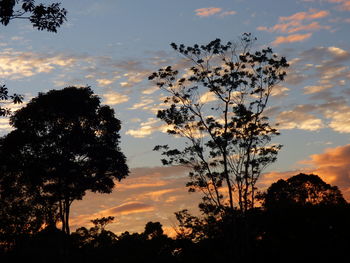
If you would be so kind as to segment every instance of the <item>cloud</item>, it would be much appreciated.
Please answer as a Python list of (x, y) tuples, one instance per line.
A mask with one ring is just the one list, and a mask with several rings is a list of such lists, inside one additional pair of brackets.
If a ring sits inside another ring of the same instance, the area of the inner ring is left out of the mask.
[(222, 10), (222, 8), (214, 7), (207, 7), (209, 8), (204, 8), (196, 9), (195, 11), (196, 15), (202, 17), (206, 17), (214, 15), (221, 12)]
[(350, 156), (350, 145), (339, 146), (334, 148), (330, 148), (326, 149), (323, 153), (311, 155), (309, 160), (303, 161), (303, 163), (311, 165), (314, 172), (322, 177), (326, 181), (335, 185), (339, 186), (349, 201), (350, 199), (350, 162), (349, 164)]
[(88, 84), (92, 86), (104, 87), (117, 84), (124, 88), (131, 88), (135, 87), (140, 88), (142, 93), (149, 95), (156, 91), (155, 87), (150, 88), (149, 85), (139, 85), (143, 82), (149, 83), (147, 80), (149, 75), (153, 72), (155, 68), (166, 63), (176, 63), (182, 59), (170, 58), (167, 53), (154, 52), (146, 59), (137, 59), (133, 58), (117, 59), (107, 56), (94, 56), (87, 54), (72, 54), (60, 52), (42, 53), (18, 51), (8, 47), (0, 52), (0, 78), (4, 78), (12, 80), (29, 78), (39, 74), (51, 74), (51, 82), (57, 87), (62, 87), (70, 85), (75, 86), (84, 86)]
[(203, 17), (207, 17), (215, 15), (220, 15), (218, 16), (223, 17), (237, 14), (237, 12), (232, 10), (227, 11), (223, 11), (223, 9), (218, 7), (207, 7), (209, 8), (204, 8), (196, 9), (195, 11), (195, 15), (198, 16)]
[(213, 92), (207, 91), (209, 92), (206, 92), (202, 95), (201, 96), (199, 99), (199, 103), (207, 103), (215, 101), (219, 100), (218, 99)]
[(108, 92), (102, 95), (102, 96), (104, 99), (104, 103), (108, 105), (115, 105), (127, 102), (128, 100), (129, 102), (129, 98), (127, 95), (121, 94), (117, 92), (111, 91)]
[(143, 94), (149, 95), (152, 94), (158, 90), (160, 89), (157, 87), (152, 87), (147, 89), (146, 89), (142, 91), (142, 95)]
[(323, 10), (318, 11), (314, 9), (309, 9), (309, 11), (307, 12), (299, 12), (294, 14), (290, 16), (284, 17), (279, 17), (279, 20), (282, 21), (294, 21), (311, 20), (318, 19), (326, 17), (329, 15), (329, 11)]
[(153, 105), (154, 101), (154, 99), (147, 97), (142, 97), (140, 102), (134, 104), (130, 109), (132, 110), (141, 109), (145, 109), (143, 110), (149, 109), (150, 106)]
[(79, 227), (89, 225), (91, 224), (90, 221), (97, 218), (112, 216), (117, 217), (125, 215), (141, 213), (150, 212), (156, 210), (154, 209), (156, 208), (151, 205), (139, 202), (130, 202), (117, 206), (111, 207), (107, 209), (101, 210), (95, 213), (89, 214), (82, 214), (78, 216), (72, 218), (70, 224), (73, 226)]
[[(279, 125), (279, 129), (299, 129), (311, 131), (316, 131), (325, 128), (329, 128), (336, 132), (343, 133), (350, 133), (350, 107), (345, 96), (333, 96), (329, 90), (315, 92), (318, 87), (316, 87), (313, 93), (308, 93), (311, 95), (310, 100), (321, 100), (321, 103), (299, 104), (290, 109), (278, 113), (274, 112), (276, 116), (275, 120)], [(280, 108), (276, 109), (280, 111)]]
[(233, 15), (237, 14), (237, 12), (232, 10), (233, 11), (226, 11), (221, 13), (220, 16), (223, 17), (231, 15)]
[(57, 67), (71, 67), (76, 63), (77, 59), (76, 57), (72, 57), (64, 54), (40, 54), (32, 52), (25, 52), (15, 51), (11, 49), (6, 49), (0, 53), (0, 77), (3, 78), (14, 79), (18, 79), (26, 77), (30, 77), (37, 74), (42, 73), (48, 73), (53, 71)]
[(152, 211), (154, 211), (155, 208), (152, 206), (144, 203), (138, 202), (131, 202), (127, 203), (117, 206), (104, 210), (101, 211), (97, 214), (101, 214), (103, 216), (120, 215), (126, 215), (136, 213), (142, 213)]
[[(287, 36), (278, 36), (272, 44), (277, 45), (284, 43), (288, 43), (299, 42), (303, 41), (311, 37), (312, 35), (311, 31), (318, 31), (324, 29), (329, 30), (332, 28), (327, 25), (322, 25), (317, 21), (312, 21), (312, 20), (324, 18), (330, 15), (329, 11), (323, 10), (310, 9), (306, 12), (299, 12), (292, 15), (291, 16), (279, 17), (279, 22), (275, 25), (269, 28), (265, 26), (261, 26), (257, 27), (257, 30), (262, 31), (267, 31), (271, 33), (277, 32), (287, 34)], [(295, 34), (301, 31), (308, 32), (303, 34)], [(304, 23), (308, 21), (312, 22), (305, 24)]]
[(296, 109), (287, 111), (284, 111), (278, 114), (277, 118), (276, 116), (276, 121), (279, 125), (279, 129), (287, 129), (285, 130), (294, 129), (298, 129), (311, 131), (315, 131), (325, 127), (325, 126), (322, 120), (313, 115), (303, 112), (301, 107), (300, 106), (300, 110)]
[(328, 60), (327, 63), (331, 62), (331, 64), (333, 64), (349, 60), (350, 58), (350, 53), (347, 51), (341, 48), (334, 46), (325, 47), (321, 46), (317, 46), (319, 47), (314, 47), (305, 51), (301, 52), (300, 55), (303, 59), (304, 60), (309, 60), (314, 61), (318, 63), (322, 63), (326, 59)]
[(115, 80), (105, 79), (96, 79), (97, 84), (100, 86), (107, 86), (113, 83), (114, 81)]
[(72, 207), (72, 217), (71, 222), (72, 230), (82, 226), (88, 227), (92, 225), (90, 220), (104, 216), (115, 216), (115, 222), (107, 228), (116, 233), (120, 233), (125, 231), (138, 232), (143, 231), (145, 224), (150, 221), (160, 221), (166, 229), (171, 227), (175, 221), (174, 212), (187, 208), (196, 213), (198, 212), (197, 206), (200, 200), (200, 195), (196, 193), (188, 193), (185, 185), (188, 179), (187, 174), (188, 170), (185, 167), (176, 166), (172, 167), (143, 167), (131, 169), (129, 176), (116, 184), (114, 191), (110, 194), (101, 194), (87, 193), (83, 200), (73, 202)]
[(319, 85), (316, 85), (312, 86), (305, 86), (304, 89), (304, 94), (311, 94), (318, 93), (327, 89), (331, 88), (333, 86), (322, 85), (324, 86)]
[(299, 25), (293, 28), (291, 28), (286, 32), (290, 33), (294, 33), (300, 31), (318, 31), (322, 29), (331, 29), (331, 27), (329, 26), (323, 26), (321, 25), (317, 22), (313, 22), (307, 25)]
[(144, 138), (149, 136), (155, 132), (159, 131), (165, 133), (169, 128), (170, 127), (166, 124), (161, 124), (160, 121), (154, 118), (147, 118), (149, 119), (145, 122), (140, 123), (140, 127), (136, 129), (128, 129), (130, 130), (126, 131), (126, 134), (132, 136), (136, 138)]
[(324, 47), (314, 47), (299, 53), (297, 58), (291, 61), (287, 74), (286, 83), (295, 85), (299, 85), (306, 80), (317, 80), (317, 83), (313, 84), (308, 83), (307, 88), (304, 89), (306, 94), (311, 94), (324, 91), (337, 85), (343, 85), (346, 83), (346, 79), (350, 79), (348, 62), (350, 61), (350, 52), (339, 47), (334, 46)]
[[(1, 103), (1, 107), (4, 108), (8, 109), (12, 113), (16, 111), (25, 106), (32, 97), (31, 94), (27, 93), (25, 94), (24, 95), (25, 101), (21, 102), (23, 103), (15, 104), (10, 101), (2, 101)], [(9, 117), (0, 116), (0, 134), (3, 135), (9, 133), (13, 128), (9, 123)]]
[(129, 71), (122, 76), (128, 80), (123, 82), (122, 82), (119, 84), (123, 87), (132, 87), (141, 82), (147, 79), (148, 77), (151, 73), (152, 72), (148, 70), (138, 71), (140, 70), (135, 71), (131, 71), (131, 70)]
[(9, 132), (12, 128), (12, 127), (9, 123), (8, 119), (6, 118), (1, 117), (0, 120), (0, 133), (5, 133)]
[(294, 34), (286, 36), (279, 36), (271, 43), (274, 45), (279, 45), (285, 43), (303, 42), (304, 41), (308, 39), (312, 36), (312, 33), (307, 33), (305, 34)]
[(350, 1), (348, 0), (326, 0), (330, 3), (334, 3), (337, 4), (336, 8), (341, 11), (350, 11)]
[(331, 119), (329, 126), (331, 128), (335, 131), (341, 133), (350, 133), (350, 107), (348, 106), (344, 106), (338, 110), (332, 111), (334, 110), (330, 110), (324, 115), (329, 118)]
[(272, 89), (271, 95), (274, 97), (279, 98), (284, 97), (288, 95), (289, 88), (285, 87), (281, 85), (278, 85), (273, 88), (275, 89)]
[[(276, 117), (276, 122), (280, 122), (280, 129), (300, 129), (312, 131), (316, 131), (324, 128), (328, 128), (337, 133), (350, 133), (350, 109), (349, 98), (346, 94), (348, 89), (347, 87), (350, 79), (350, 52), (345, 47), (334, 46), (317, 46), (298, 53), (296, 58), (291, 61), (286, 80), (286, 85), (297, 85), (291, 90), (299, 92), (297, 87), (303, 87), (303, 93), (309, 96), (306, 98), (300, 95), (296, 101), (292, 104), (277, 108), (273, 113)], [(306, 100), (305, 104), (295, 105), (295, 103)], [(303, 86), (303, 82), (308, 83)]]
[(261, 26), (257, 28), (257, 30), (262, 31), (267, 31), (271, 33), (274, 32), (289, 33), (287, 34), (294, 33), (301, 31), (318, 31), (322, 29), (331, 29), (331, 27), (329, 26), (324, 26), (319, 24), (319, 22), (313, 22), (309, 24), (305, 25), (304, 25), (299, 21), (291, 21), (287, 23), (276, 24), (271, 28), (263, 27)]
[[(168, 204), (169, 202), (169, 200), (165, 198), (165, 195), (173, 193), (178, 189), (161, 189), (163, 190), (153, 191), (148, 193), (142, 196), (147, 197), (154, 201), (159, 201), (164, 200), (162, 201), (167, 201)], [(174, 200), (174, 196), (172, 196), (171, 201), (176, 201), (176, 197)]]

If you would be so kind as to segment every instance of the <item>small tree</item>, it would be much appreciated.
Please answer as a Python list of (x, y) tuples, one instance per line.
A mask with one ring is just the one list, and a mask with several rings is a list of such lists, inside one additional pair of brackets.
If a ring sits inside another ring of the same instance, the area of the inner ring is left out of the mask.
[(299, 206), (303, 207), (308, 206), (341, 206), (347, 203), (338, 187), (325, 183), (319, 176), (312, 174), (305, 174), (301, 173), (291, 177), (286, 180), (281, 179), (274, 183), (263, 193), (259, 197), (262, 201), (263, 206), (267, 209), (289, 208), (293, 206)]
[(145, 229), (143, 233), (145, 235), (146, 239), (152, 239), (162, 237), (164, 232), (162, 228), (162, 226), (160, 222), (149, 222), (145, 225)]
[(159, 70), (151, 75), (149, 79), (154, 80), (157, 86), (168, 94), (164, 101), (167, 108), (159, 111), (157, 117), (168, 124), (168, 133), (186, 139), (186, 146), (181, 150), (177, 149), (170, 149), (168, 145), (156, 146), (154, 150), (162, 150), (165, 157), (162, 161), (164, 165), (182, 165), (187, 166), (192, 169), (189, 174), (190, 180), (187, 185), (190, 191), (200, 190), (204, 193), (202, 209), (212, 208), (221, 210), (226, 206), (234, 209), (236, 200), (240, 210), (244, 212), (254, 206), (256, 183), (263, 169), (275, 161), (281, 145), (271, 145), (271, 138), (279, 133), (270, 125), (267, 118), (264, 114), (273, 89), (279, 82), (283, 81), (286, 74), (285, 70), (288, 66), (285, 57), (279, 57), (268, 48), (253, 52), (252, 47), (254, 40), (250, 34), (243, 34), (242, 38), (236, 43), (230, 42), (223, 44), (219, 38), (206, 45), (200, 45), (188, 46), (171, 44), (172, 48), (183, 56), (192, 66), (180, 72), (170, 66)]
[[(1, 146), (1, 168), (7, 172), (3, 175), (16, 176), (19, 185), (28, 189), (30, 193), (37, 196), (44, 206), (49, 207), (48, 211), (58, 211), (59, 219), (62, 224), (62, 230), (69, 234), (69, 219), (70, 207), (73, 201), (81, 199), (87, 190), (103, 193), (110, 193), (115, 185), (114, 180), (120, 180), (129, 175), (125, 157), (119, 147), (119, 139), (120, 121), (114, 117), (114, 111), (109, 106), (100, 106), (100, 100), (89, 87), (83, 88), (69, 87), (62, 90), (52, 90), (45, 94), (41, 93), (24, 107), (19, 110), (11, 117), (10, 122), (15, 129), (3, 138)], [(52, 214), (51, 219), (56, 215)]]

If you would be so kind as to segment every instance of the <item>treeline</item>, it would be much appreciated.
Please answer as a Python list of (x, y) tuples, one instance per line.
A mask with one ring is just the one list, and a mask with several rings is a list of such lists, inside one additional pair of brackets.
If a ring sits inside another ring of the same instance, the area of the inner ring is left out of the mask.
[(224, 212), (218, 213), (210, 212), (197, 216), (192, 215), (186, 210), (175, 213), (179, 224), (176, 228), (177, 236), (173, 238), (168, 237), (163, 231), (161, 223), (157, 222), (147, 222), (143, 233), (131, 233), (127, 232), (117, 235), (106, 229), (107, 225), (113, 221), (114, 217), (109, 217), (92, 220), (94, 226), (89, 229), (82, 227), (69, 235), (51, 225), (35, 233), (19, 236), (15, 243), (9, 248), (2, 239), (1, 262), (22, 262), (26, 261), (41, 262), (211, 262), (287, 262), (299, 260), (312, 262), (323, 261), (337, 262), (346, 255), (349, 244), (350, 230), (350, 207), (337, 187), (327, 184), (316, 175), (299, 174), (286, 180), (279, 180), (258, 196), (262, 206), (248, 211), (244, 214), (238, 209), (233, 211), (229, 208)]

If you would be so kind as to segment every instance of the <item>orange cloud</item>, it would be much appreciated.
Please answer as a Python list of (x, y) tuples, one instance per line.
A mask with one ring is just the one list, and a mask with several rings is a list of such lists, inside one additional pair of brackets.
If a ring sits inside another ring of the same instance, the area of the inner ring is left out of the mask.
[(208, 17), (216, 14), (221, 12), (222, 10), (222, 8), (212, 7), (207, 7), (209, 8), (204, 8), (196, 9), (195, 11), (197, 16), (204, 17)]
[(103, 102), (108, 105), (114, 105), (124, 103), (128, 101), (129, 99), (129, 97), (127, 95), (112, 91), (110, 91), (102, 95), (104, 99), (104, 101)]
[(316, 93), (321, 92), (328, 89), (332, 87), (333, 86), (327, 85), (311, 85), (309, 86), (305, 86), (304, 89), (304, 94), (312, 94)]
[(158, 201), (162, 200), (167, 201), (164, 199), (164, 195), (172, 193), (176, 191), (178, 189), (164, 189), (162, 190), (154, 191), (147, 193), (141, 196), (144, 197), (149, 197), (151, 200)]
[(223, 12), (219, 15), (222, 17), (226, 16), (238, 14), (237, 13), (236, 11), (226, 11), (224, 12)]
[(347, 145), (331, 148), (326, 149), (324, 153), (311, 155), (309, 160), (302, 162), (313, 166), (316, 174), (320, 175), (324, 180), (335, 185), (339, 186), (343, 192), (344, 196), (349, 200), (350, 200), (350, 144)]
[(291, 20), (283, 21), (285, 20), (280, 20), (282, 23), (277, 24), (270, 28), (262, 26), (257, 27), (257, 30), (262, 31), (267, 31), (271, 33), (273, 32), (277, 32), (288, 33), (288, 34), (297, 32), (302, 31), (317, 31), (323, 29), (331, 29), (331, 27), (329, 26), (324, 26), (319, 24), (319, 22), (314, 22), (305, 25), (301, 23), (304, 21), (300, 20), (296, 19), (297, 20)]
[(342, 11), (350, 11), (350, 1), (348, 0), (328, 0), (328, 2), (333, 3), (340, 4), (337, 6), (337, 10), (338, 9)]
[(98, 218), (110, 216), (119, 217), (125, 215), (141, 213), (150, 212), (155, 210), (155, 207), (151, 205), (139, 202), (128, 202), (130, 203), (125, 203), (121, 205), (102, 210), (95, 213), (83, 214), (81, 214), (72, 218), (70, 224), (74, 227), (79, 227), (84, 226), (91, 225), (91, 220)]
[(323, 29), (329, 29), (332, 27), (328, 26), (323, 26), (321, 25), (317, 22), (313, 22), (307, 25), (301, 25), (297, 27), (289, 29), (288, 32), (289, 33), (294, 33), (300, 31), (317, 31)]
[(323, 18), (329, 15), (329, 11), (325, 11), (325, 10), (318, 11), (314, 9), (311, 9), (307, 12), (299, 12), (294, 14), (290, 16), (284, 17), (280, 17), (279, 20), (282, 21), (294, 21), (299, 20), (297, 21), (307, 20), (311, 20)]
[(123, 191), (133, 189), (149, 188), (156, 187), (160, 187), (166, 185), (166, 182), (162, 181), (149, 183), (136, 183), (138, 182), (131, 183), (129, 179), (129, 181), (125, 183), (120, 183), (117, 185), (118, 191)]
[(237, 12), (232, 10), (227, 11), (223, 11), (222, 8), (214, 7), (210, 7), (208, 8), (203, 8), (197, 9), (195, 10), (196, 14), (195, 15), (202, 17), (207, 17), (215, 15), (220, 15), (218, 16), (223, 17), (237, 14)]
[(289, 43), (300, 42), (304, 41), (312, 36), (312, 33), (309, 33), (305, 34), (293, 34), (285, 37), (283, 36), (278, 36), (272, 44), (274, 45), (278, 45), (284, 43)]
[(129, 176), (120, 182), (117, 182), (115, 189), (111, 194), (101, 194), (87, 193), (83, 200), (73, 202), (71, 214), (72, 214), (71, 225), (72, 230), (82, 226), (88, 227), (92, 226), (90, 220), (106, 216), (115, 216), (115, 222), (109, 225), (108, 229), (118, 234), (125, 231), (136, 232), (142, 232), (147, 221), (157, 221), (161, 222), (165, 229), (170, 228), (176, 220), (174, 214), (174, 212), (187, 208), (192, 212), (198, 212), (197, 206), (200, 201), (200, 194), (194, 193), (188, 193), (187, 189), (185, 185), (188, 179), (187, 175), (188, 169), (183, 167), (175, 166), (177, 167), (143, 167), (131, 169)]
[(101, 216), (120, 215), (118, 214), (124, 215), (136, 213), (140, 213), (152, 211), (155, 209), (153, 206), (139, 202), (129, 202), (131, 203), (126, 203), (119, 206), (116, 206), (99, 212), (98, 214), (103, 215)]
[(294, 34), (297, 32), (304, 31), (308, 32), (313, 31), (318, 31), (322, 29), (330, 30), (331, 28), (330, 26), (322, 25), (318, 22), (315, 21), (308, 24), (304, 24), (304, 21), (308, 21), (323, 18), (328, 16), (329, 12), (324, 10), (318, 11), (314, 9), (310, 9), (306, 12), (299, 12), (294, 14), (290, 16), (283, 17), (279, 17), (279, 23), (269, 28), (265, 26), (261, 26), (257, 27), (257, 30), (262, 31), (266, 31), (271, 33), (275, 32), (279, 32), (290, 35), (286, 36), (278, 36), (272, 44), (277, 45), (284, 43), (300, 42), (305, 40), (311, 37), (312, 35), (311, 33), (301, 34)]

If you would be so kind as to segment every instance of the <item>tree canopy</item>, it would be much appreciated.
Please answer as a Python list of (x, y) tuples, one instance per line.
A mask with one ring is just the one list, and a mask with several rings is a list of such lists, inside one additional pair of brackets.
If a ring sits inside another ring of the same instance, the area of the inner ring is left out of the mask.
[(295, 206), (307, 206), (324, 205), (337, 206), (346, 204), (346, 202), (337, 186), (332, 186), (323, 181), (319, 176), (312, 174), (305, 174), (301, 173), (291, 177), (286, 180), (281, 179), (271, 185), (260, 197), (263, 202), (263, 206), (268, 209)]
[(81, 199), (88, 189), (93, 192), (110, 193), (115, 185), (114, 179), (120, 180), (128, 175), (128, 168), (126, 164), (126, 159), (119, 147), (119, 141), (120, 137), (118, 133), (121, 127), (119, 120), (115, 118), (113, 109), (108, 106), (100, 106), (100, 100), (89, 87), (80, 88), (68, 87), (62, 90), (52, 90), (46, 93), (39, 93), (38, 97), (34, 98), (24, 107), (19, 110), (9, 119), (14, 130), (4, 137), (1, 142), (1, 166), (5, 173), (1, 175), (16, 179), (16, 186), (29, 188), (28, 192), (38, 196), (44, 206), (50, 207), (51, 214), (49, 220), (53, 221), (57, 210), (64, 231), (69, 234), (69, 213), (71, 203), (75, 200)]

